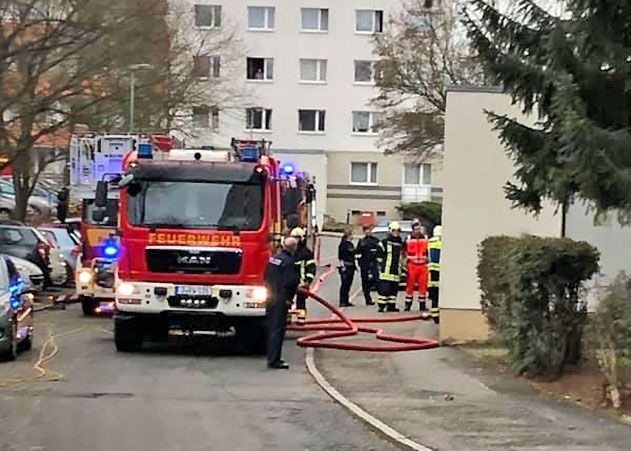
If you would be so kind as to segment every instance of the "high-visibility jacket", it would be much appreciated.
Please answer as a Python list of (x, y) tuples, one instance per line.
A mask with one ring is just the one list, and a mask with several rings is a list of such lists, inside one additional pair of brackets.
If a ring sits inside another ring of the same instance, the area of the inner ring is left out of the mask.
[(301, 285), (310, 285), (315, 278), (316, 268), (314, 254), (305, 244), (301, 243), (295, 253), (294, 258), (297, 271), (299, 275)]
[[(428, 268), (430, 272), (430, 277), (429, 286), (434, 287), (439, 286), (440, 263), (441, 247), (441, 238), (437, 237), (434, 237), (429, 240), (428, 245), (428, 253), (429, 261)], [(433, 273), (434, 277), (431, 277)]]
[(409, 236), (405, 241), (404, 245), (404, 249), (406, 254), (408, 264), (412, 264), (419, 265), (427, 264), (428, 252), (428, 241), (423, 237), (415, 237)]
[(379, 280), (398, 282), (400, 281), (402, 260), (403, 242), (401, 238), (390, 235), (380, 242), (378, 247), (377, 258), (379, 263), (380, 271)]

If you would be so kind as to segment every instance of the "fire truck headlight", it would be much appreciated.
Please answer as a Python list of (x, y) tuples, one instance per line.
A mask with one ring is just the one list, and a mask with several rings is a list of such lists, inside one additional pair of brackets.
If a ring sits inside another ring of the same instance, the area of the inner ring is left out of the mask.
[(79, 274), (78, 277), (79, 281), (84, 284), (85, 284), (89, 283), (92, 279), (92, 275), (91, 271), (86, 270), (82, 270)]
[(260, 303), (267, 301), (268, 297), (268, 290), (264, 287), (255, 287), (253, 291), (253, 296), (252, 296), (254, 301)]
[(118, 289), (117, 290), (119, 294), (125, 296), (129, 296), (133, 294), (135, 290), (135, 288), (133, 284), (128, 282), (123, 282), (118, 285)]

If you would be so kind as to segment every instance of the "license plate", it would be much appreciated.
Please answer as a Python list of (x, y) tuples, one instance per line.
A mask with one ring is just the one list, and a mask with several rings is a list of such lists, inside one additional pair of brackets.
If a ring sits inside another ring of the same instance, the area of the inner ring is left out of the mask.
[(178, 295), (203, 296), (211, 296), (213, 292), (212, 287), (206, 286), (194, 286), (189, 285), (185, 286), (175, 286), (175, 294)]

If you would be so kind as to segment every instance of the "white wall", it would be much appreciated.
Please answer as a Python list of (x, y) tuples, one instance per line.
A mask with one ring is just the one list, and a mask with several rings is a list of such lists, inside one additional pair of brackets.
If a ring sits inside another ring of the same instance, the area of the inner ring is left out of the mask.
[(480, 295), (476, 270), (478, 261), (477, 254), (477, 245), (488, 236), (531, 234), (545, 236), (559, 236), (561, 229), (560, 219), (551, 206), (545, 207), (537, 219), (521, 210), (513, 209), (504, 196), (503, 185), (512, 177), (514, 167), (487, 120), (484, 110), (521, 117), (519, 110), (511, 104), (509, 97), (497, 92), (459, 92), (449, 91), (447, 99), (445, 138), (445, 153), (443, 179), (443, 211), (444, 239), (441, 260), (441, 308), (454, 309), (480, 309)]

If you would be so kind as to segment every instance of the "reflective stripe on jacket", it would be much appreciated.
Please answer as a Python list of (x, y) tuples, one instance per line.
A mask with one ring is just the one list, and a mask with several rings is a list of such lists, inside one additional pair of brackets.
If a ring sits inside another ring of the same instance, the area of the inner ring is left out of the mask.
[(429, 264), (428, 266), (430, 271), (440, 271), (440, 266), (441, 244), (441, 239), (436, 237), (429, 239), (428, 246), (428, 250)]
[(403, 243), (400, 237), (389, 236), (379, 243), (378, 252), (378, 260), (380, 269), (379, 280), (399, 282), (400, 280), (402, 259)]

